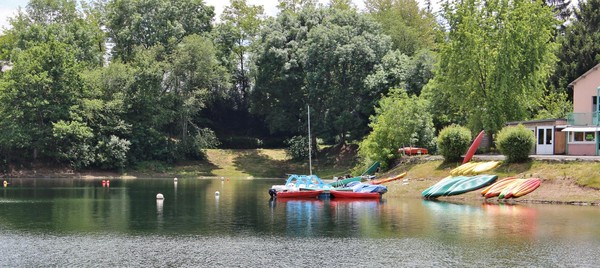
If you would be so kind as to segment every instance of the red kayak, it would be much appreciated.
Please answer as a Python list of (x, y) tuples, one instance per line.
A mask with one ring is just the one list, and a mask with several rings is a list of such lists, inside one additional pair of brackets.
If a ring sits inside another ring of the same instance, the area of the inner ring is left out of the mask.
[(485, 131), (483, 129), (476, 137), (466, 153), (463, 161), (462, 164), (469, 162), (477, 150), (483, 139)]
[(320, 190), (308, 190), (306, 191), (293, 191), (277, 192), (277, 198), (316, 198), (324, 191)]
[(341, 191), (331, 190), (330, 193), (332, 197), (337, 198), (351, 198), (358, 199), (356, 198), (367, 199), (377, 199), (381, 198), (381, 194), (376, 192), (372, 193), (355, 192), (345, 191)]

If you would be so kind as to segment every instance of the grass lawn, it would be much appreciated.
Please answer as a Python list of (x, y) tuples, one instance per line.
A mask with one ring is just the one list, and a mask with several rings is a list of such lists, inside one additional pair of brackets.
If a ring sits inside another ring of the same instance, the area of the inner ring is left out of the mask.
[[(181, 177), (209, 176), (226, 177), (254, 177), (277, 178), (285, 178), (289, 174), (309, 174), (309, 165), (308, 160), (304, 162), (298, 162), (290, 160), (283, 149), (263, 149), (231, 150), (211, 149), (207, 151), (207, 161), (197, 161), (184, 163), (173, 168), (169, 173), (175, 173)], [(355, 162), (336, 164), (332, 164), (331, 160), (326, 155), (319, 158), (313, 159), (312, 165), (313, 173), (324, 179), (349, 173)]]

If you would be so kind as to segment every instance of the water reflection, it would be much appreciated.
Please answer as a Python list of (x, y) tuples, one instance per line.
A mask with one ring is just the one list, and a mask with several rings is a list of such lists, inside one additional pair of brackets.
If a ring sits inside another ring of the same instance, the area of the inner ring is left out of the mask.
[[(100, 180), (64, 179), (15, 179), (0, 195), (0, 251), (10, 254), (0, 254), (0, 263), (13, 263), (20, 267), (37, 267), (51, 262), (60, 266), (91, 266), (98, 263), (93, 257), (100, 247), (115, 258), (99, 258), (109, 266), (188, 266), (239, 266), (241, 262), (250, 267), (272, 265), (274, 260), (284, 260), (291, 266), (301, 261), (302, 266), (346, 266), (367, 267), (500, 266), (512, 265), (553, 267), (558, 266), (597, 267), (600, 244), (600, 208), (592, 207), (435, 202), (418, 199), (385, 198), (381, 201), (332, 199), (324, 200), (269, 200), (267, 190), (279, 181), (263, 179), (181, 179), (176, 183), (169, 179), (111, 180), (111, 187), (101, 187)], [(157, 193), (163, 193), (166, 200), (156, 200)], [(44, 260), (39, 263), (27, 262), (33, 259)]]
[(281, 204), (285, 205), (286, 235), (293, 237), (297, 236), (308, 237), (314, 236), (320, 232), (319, 226), (321, 226), (322, 220), (324, 217), (324, 201), (316, 199), (306, 199), (302, 200), (286, 199), (277, 199), (277, 206)]
[(436, 230), (442, 230), (446, 232), (451, 229), (454, 233), (449, 236), (471, 237), (470, 236), (484, 237), (488, 239), (511, 240), (517, 240), (524, 241), (536, 238), (537, 232), (538, 219), (536, 210), (526, 206), (500, 203), (496, 204), (487, 203), (479, 204), (456, 203), (440, 201), (424, 200), (423, 205), (429, 210), (432, 221), (436, 224)]

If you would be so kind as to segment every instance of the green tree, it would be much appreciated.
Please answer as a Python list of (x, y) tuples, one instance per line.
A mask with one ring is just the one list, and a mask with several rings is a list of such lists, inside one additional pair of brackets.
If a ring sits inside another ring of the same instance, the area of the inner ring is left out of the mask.
[(409, 78), (409, 74), (411, 70), (411, 59), (406, 55), (397, 50), (388, 52), (382, 59), (381, 63), (376, 65), (373, 72), (365, 78), (365, 84), (369, 90), (376, 94), (386, 93), (391, 88), (401, 88), (406, 90), (407, 86), (406, 83)]
[(390, 49), (390, 41), (379, 29), (373, 21), (353, 10), (343, 10), (327, 9), (327, 13), (321, 24), (315, 26), (308, 34), (305, 50), (304, 67), (306, 74), (305, 90), (308, 102), (315, 111), (314, 124), (315, 133), (326, 139), (334, 138), (338, 142), (342, 143), (349, 140), (361, 139), (368, 131), (367, 126), (368, 118), (372, 113), (381, 93), (386, 93), (389, 88), (382, 92), (374, 92), (368, 89), (364, 83), (367, 76), (381, 60)]
[(41, 43), (14, 54), (12, 58), (13, 68), (3, 76), (3, 80), (0, 89), (0, 122), (1, 128), (0, 143), (5, 150), (28, 159), (49, 158), (55, 157), (56, 147), (61, 142), (53, 138), (52, 132), (53, 124), (62, 120), (68, 121), (70, 117), (70, 111), (72, 107), (77, 105), (83, 95), (81, 79), (79, 75), (80, 70), (69, 45), (56, 41), (49, 41), (45, 43)]
[(187, 35), (207, 33), (212, 29), (211, 21), (214, 16), (214, 8), (205, 4), (203, 0), (110, 0), (105, 7), (106, 12), (105, 17), (108, 35), (114, 44), (112, 51), (112, 57), (128, 62), (134, 57), (135, 47), (139, 46), (148, 49), (156, 45), (164, 46), (166, 55), (171, 53), (179, 42)]
[(417, 0), (365, 0), (365, 4), (368, 12), (372, 15), (374, 19), (382, 25), (384, 32), (392, 38), (393, 45), (393, 49), (398, 50), (409, 56), (413, 56), (416, 52), (422, 49), (434, 49), (436, 37), (439, 31), (439, 27), (433, 14), (426, 10), (419, 8)]
[(248, 110), (248, 96), (252, 83), (250, 75), (250, 48), (256, 39), (258, 35), (264, 14), (263, 7), (259, 6), (248, 5), (245, 0), (230, 0), (230, 6), (226, 6), (221, 17), (221, 23), (217, 27), (217, 42), (220, 43), (223, 56), (221, 60), (230, 71), (233, 82), (233, 87), (229, 94), (234, 100), (237, 107), (241, 110)]
[[(73, 113), (72, 121), (63, 123), (69, 128), (61, 129), (55, 125), (55, 135), (68, 135), (76, 140), (72, 144), (64, 143), (65, 147), (60, 151), (64, 153), (64, 158), (77, 168), (84, 167), (98, 167), (108, 169), (117, 169), (126, 166), (129, 162), (132, 133), (132, 123), (127, 123), (127, 101), (125, 97), (128, 91), (135, 83), (135, 68), (119, 62), (113, 62), (106, 67), (95, 69), (82, 73), (86, 90), (88, 96)], [(90, 129), (94, 136), (89, 138), (77, 133), (86, 133), (70, 126), (78, 127), (83, 124)], [(76, 136), (71, 132), (75, 132)]]
[[(184, 38), (175, 50), (170, 68), (167, 91), (175, 95), (174, 109), (176, 110), (180, 129), (179, 136), (182, 142), (186, 144), (192, 141), (201, 128), (192, 120), (197, 113), (206, 106), (209, 96), (218, 94), (224, 90), (222, 89), (227, 87), (227, 80), (228, 76), (224, 68), (219, 65), (216, 58), (216, 51), (210, 39), (196, 35), (192, 35)], [(186, 146), (185, 148), (192, 149), (192, 147)]]
[(278, 4), (277, 6), (282, 12), (286, 11), (287, 12), (296, 13), (300, 12), (303, 8), (308, 7), (314, 7), (318, 4), (316, 0), (278, 0)]
[(562, 91), (558, 92), (548, 90), (541, 100), (540, 108), (536, 112), (534, 119), (548, 119), (563, 118), (567, 118), (568, 114), (573, 111), (573, 105), (571, 101), (569, 101), (567, 92)]
[(367, 119), (373, 112), (373, 106), (380, 97), (379, 93), (370, 91), (365, 85), (364, 80), (389, 50), (390, 42), (373, 21), (353, 10), (339, 10), (327, 8), (309, 8), (304, 9), (299, 13), (283, 12), (274, 20), (269, 21), (260, 39), (256, 56), (257, 76), (256, 85), (253, 95), (253, 108), (256, 113), (264, 115), (272, 131), (280, 131), (294, 134), (305, 133), (307, 104), (311, 106), (312, 122), (316, 135), (329, 141), (343, 142), (350, 139), (359, 139), (367, 133)]
[(550, 80), (553, 88), (558, 91), (565, 91), (570, 83), (600, 62), (600, 11), (600, 0), (588, 0), (586, 1), (580, 1), (577, 7), (574, 11), (574, 19), (572, 23), (566, 27), (564, 36), (560, 37), (558, 42), (562, 45), (557, 53), (558, 61), (556, 66), (556, 70)]
[(428, 111), (428, 104), (425, 99), (415, 96), (410, 97), (403, 90), (395, 89), (390, 92), (389, 95), (381, 99), (375, 113), (370, 119), (369, 125), (372, 129), (371, 133), (359, 144), (359, 156), (367, 163), (371, 163), (375, 161), (380, 161), (384, 169), (388, 167), (397, 156), (397, 151), (400, 147), (407, 146), (414, 146), (428, 148), (433, 148), (435, 141), (433, 124), (431, 115)]
[(11, 49), (17, 48), (21, 50), (25, 50), (40, 43), (44, 43), (53, 40), (69, 45), (69, 52), (74, 55), (79, 64), (84, 64), (90, 67), (95, 67), (103, 64), (103, 55), (105, 51), (104, 38), (105, 36), (100, 27), (100, 20), (97, 10), (87, 5), (83, 1), (82, 6), (77, 6), (76, 1), (70, 0), (31, 0), (24, 11), (20, 10), (14, 18), (9, 19), (12, 28), (6, 31), (6, 35), (11, 36), (12, 44)]
[(298, 124), (306, 114), (306, 100), (303, 90), (305, 75), (302, 62), (302, 50), (308, 33), (318, 21), (320, 13), (313, 10), (306, 10), (300, 13), (281, 12), (276, 18), (268, 19), (257, 41), (254, 64), (257, 68), (256, 75), (255, 88), (251, 95), (251, 112), (264, 117), (272, 133), (283, 132), (299, 133), (304, 131), (298, 128)]
[(345, 10), (354, 9), (356, 8), (354, 4), (353, 4), (351, 0), (330, 0), (328, 5), (329, 7), (334, 9)]
[(523, 120), (530, 117), (530, 111), (535, 107), (544, 90), (544, 84), (552, 69), (555, 59), (553, 52), (556, 45), (551, 41), (557, 24), (550, 7), (535, 2), (523, 1), (494, 0), (490, 1), (471, 0), (453, 4), (444, 4), (444, 14), (449, 26), (446, 43), (441, 46), (441, 61), (436, 78), (440, 90), (449, 91), (449, 100), (467, 116), (471, 130), (484, 129), (490, 135), (498, 131), (508, 121)]
[(458, 105), (453, 104), (449, 100), (451, 96), (451, 92), (447, 90), (441, 90), (438, 84), (439, 78), (438, 76), (423, 87), (422, 93), (420, 96), (428, 101), (429, 105), (429, 111), (433, 117), (433, 122), (436, 130), (440, 130), (447, 126), (454, 124), (461, 125), (467, 125), (467, 119), (464, 114), (460, 109)]
[(423, 89), (430, 81), (434, 76), (434, 68), (437, 63), (437, 54), (430, 50), (419, 50), (411, 59), (411, 67), (409, 70), (405, 88), (409, 94), (420, 95)]
[(433, 70), (435, 62), (435, 57), (432, 51), (424, 50), (419, 52), (411, 58), (402, 53), (399, 50), (391, 51), (382, 58), (381, 63), (375, 66), (374, 72), (367, 76), (365, 83), (367, 87), (371, 90), (372, 94), (378, 94), (385, 93), (391, 88), (400, 88), (405, 89), (411, 95), (420, 95), (423, 87), (433, 78)]

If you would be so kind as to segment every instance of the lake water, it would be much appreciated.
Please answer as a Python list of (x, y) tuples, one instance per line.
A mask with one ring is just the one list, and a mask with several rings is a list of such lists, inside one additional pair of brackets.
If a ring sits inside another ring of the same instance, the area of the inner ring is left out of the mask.
[[(600, 267), (600, 208), (556, 205), (504, 205), (473, 203), (463, 204), (385, 197), (380, 201), (307, 200), (270, 200), (267, 192), (271, 185), (284, 183), (284, 179), (181, 179), (176, 183), (171, 179), (110, 180), (110, 187), (102, 187), (100, 180), (67, 179), (11, 179), (7, 188), (0, 188), (0, 267), (155, 267), (259, 267), (263, 266), (284, 267), (449, 267), (515, 266), (540, 267)], [(164, 201), (156, 201), (157, 192), (164, 194)]]

